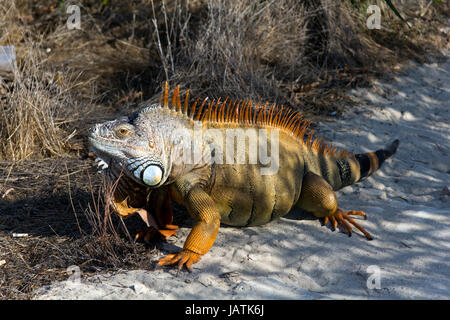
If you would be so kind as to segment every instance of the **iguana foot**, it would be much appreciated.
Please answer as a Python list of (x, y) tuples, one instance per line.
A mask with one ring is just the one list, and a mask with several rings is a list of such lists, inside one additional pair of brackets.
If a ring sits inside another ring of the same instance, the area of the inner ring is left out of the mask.
[(367, 219), (366, 214), (361, 211), (343, 211), (338, 208), (335, 213), (328, 216), (324, 218), (323, 222), (326, 224), (330, 222), (335, 229), (340, 223), (347, 231), (349, 236), (353, 235), (352, 234), (352, 225), (362, 232), (368, 240), (373, 240), (373, 237), (362, 227), (353, 219), (349, 216), (352, 215), (364, 216), (365, 219)]
[(177, 264), (178, 269), (182, 269), (184, 264), (189, 271), (191, 271), (191, 265), (199, 261), (201, 257), (201, 255), (185, 249), (180, 252), (176, 254), (170, 254), (158, 260), (158, 264), (162, 266), (169, 265)]
[(112, 200), (112, 204), (114, 211), (118, 214), (124, 219), (128, 218), (133, 215), (137, 213), (141, 209), (137, 208), (134, 208), (129, 206), (127, 202), (127, 199), (122, 200), (124, 201), (120, 201)]
[(160, 235), (165, 239), (173, 235), (176, 235), (176, 231), (178, 228), (178, 226), (170, 224), (166, 224), (162, 226), (159, 225), (153, 216), (146, 211), (148, 210), (129, 207), (127, 203), (127, 198), (121, 202), (113, 201), (113, 205), (115, 210), (121, 217), (125, 219), (133, 215), (138, 214), (145, 223), (146, 223), (147, 227), (146, 229), (138, 231), (135, 237), (135, 241), (136, 240), (144, 239), (142, 240), (147, 241)]
[(176, 231), (178, 228), (178, 226), (169, 224), (166, 225), (161, 227), (156, 228), (154, 227), (150, 227), (143, 230), (138, 231), (136, 235), (135, 240), (138, 240), (143, 239), (144, 241), (148, 241), (158, 236), (160, 236), (164, 239), (168, 238), (168, 237), (176, 235)]

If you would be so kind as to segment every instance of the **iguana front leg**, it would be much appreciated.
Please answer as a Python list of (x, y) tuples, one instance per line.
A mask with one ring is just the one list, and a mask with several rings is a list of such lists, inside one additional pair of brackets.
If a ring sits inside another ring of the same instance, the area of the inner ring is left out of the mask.
[(195, 186), (185, 194), (183, 202), (191, 216), (197, 221), (186, 240), (182, 251), (176, 254), (170, 254), (158, 261), (159, 265), (167, 265), (176, 264), (180, 270), (185, 265), (189, 271), (192, 265), (200, 260), (201, 256), (205, 254), (212, 246), (217, 236), (220, 224), (220, 214), (215, 203), (209, 195), (199, 186)]
[(135, 208), (130, 206), (127, 201), (128, 197), (121, 201), (115, 198), (112, 201), (113, 208), (121, 217), (125, 219), (137, 213), (147, 225), (147, 229), (140, 231), (136, 234), (136, 240), (139, 239), (149, 240), (155, 236), (160, 235), (164, 238), (175, 235), (178, 228), (178, 226), (172, 224), (172, 210), (169, 196), (167, 190), (158, 190), (158, 192), (154, 192), (154, 196), (152, 198), (153, 210), (153, 214), (149, 213), (145, 208)]
[[(167, 187), (153, 190), (148, 201), (148, 207), (152, 207), (152, 213), (147, 213), (144, 218), (141, 214), (141, 216), (148, 226), (147, 229), (139, 231), (136, 236), (136, 239), (143, 239), (147, 241), (159, 235), (164, 239), (171, 236), (176, 235), (177, 226), (172, 224), (173, 218), (173, 212), (169, 193)], [(150, 222), (154, 220), (154, 223)], [(156, 229), (154, 226), (156, 224)]]
[(301, 194), (298, 202), (298, 206), (303, 209), (312, 212), (317, 218), (323, 218), (325, 224), (330, 221), (335, 229), (340, 223), (345, 228), (350, 236), (352, 235), (352, 225), (354, 226), (364, 234), (368, 240), (372, 240), (373, 238), (370, 234), (353, 219), (349, 215), (357, 215), (365, 217), (365, 213), (361, 211), (342, 211), (338, 206), (337, 198), (331, 186), (321, 177), (311, 172), (307, 172), (303, 178)]
[(128, 198), (122, 199), (124, 200), (119, 200), (114, 197), (111, 202), (114, 211), (118, 214), (124, 219), (128, 218), (133, 215), (136, 214), (139, 209), (139, 208), (130, 207), (128, 204)]

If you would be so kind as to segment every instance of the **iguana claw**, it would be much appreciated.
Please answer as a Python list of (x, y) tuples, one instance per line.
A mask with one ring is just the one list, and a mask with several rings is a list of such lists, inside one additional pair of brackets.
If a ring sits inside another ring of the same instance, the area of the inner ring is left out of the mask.
[(158, 264), (162, 266), (168, 265), (177, 264), (178, 269), (182, 269), (184, 264), (188, 270), (189, 271), (191, 271), (191, 265), (199, 261), (201, 257), (201, 255), (188, 250), (182, 250), (182, 251), (176, 254), (170, 254), (158, 260)]
[(161, 227), (156, 228), (152, 226), (147, 228), (143, 230), (138, 231), (135, 237), (135, 241), (142, 239), (145, 241), (148, 241), (158, 236), (160, 236), (164, 239), (168, 238), (168, 237), (176, 235), (176, 231), (178, 228), (178, 226), (169, 224), (166, 225)]
[(335, 213), (324, 218), (323, 222), (326, 224), (330, 222), (334, 228), (337, 228), (338, 224), (341, 224), (347, 231), (349, 236), (353, 235), (352, 234), (352, 228), (351, 224), (359, 230), (365, 235), (368, 240), (373, 240), (373, 237), (361, 226), (353, 219), (349, 216), (352, 215), (364, 216), (365, 219), (367, 219), (366, 214), (361, 211), (343, 211), (338, 208)]

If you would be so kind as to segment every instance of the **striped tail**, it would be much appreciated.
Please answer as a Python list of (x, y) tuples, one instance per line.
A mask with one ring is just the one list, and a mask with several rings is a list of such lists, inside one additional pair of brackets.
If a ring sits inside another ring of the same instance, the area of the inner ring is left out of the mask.
[(359, 164), (360, 170), (360, 177), (358, 181), (363, 180), (368, 177), (381, 167), (385, 160), (395, 154), (399, 145), (399, 140), (397, 139), (383, 149), (378, 150), (374, 152), (372, 152), (361, 154), (356, 154), (355, 157)]

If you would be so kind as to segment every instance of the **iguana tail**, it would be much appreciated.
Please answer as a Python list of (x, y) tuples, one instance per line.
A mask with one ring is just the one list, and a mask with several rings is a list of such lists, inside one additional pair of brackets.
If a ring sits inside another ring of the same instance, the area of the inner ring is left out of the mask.
[(397, 149), (399, 145), (399, 140), (397, 139), (384, 148), (376, 151), (362, 154), (356, 154), (355, 157), (359, 164), (360, 170), (360, 176), (358, 181), (364, 180), (380, 168), (384, 161), (396, 153)]

